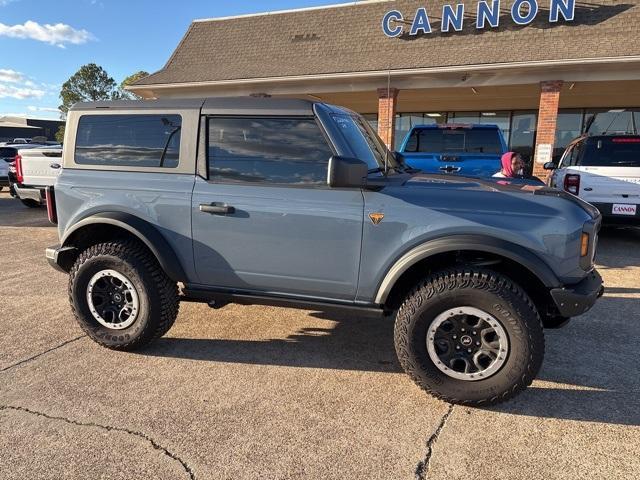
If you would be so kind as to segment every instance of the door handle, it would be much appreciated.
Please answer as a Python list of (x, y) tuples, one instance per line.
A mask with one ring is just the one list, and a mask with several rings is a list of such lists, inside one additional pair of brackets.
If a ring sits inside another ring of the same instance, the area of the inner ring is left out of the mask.
[(50, 164), (50, 167), (54, 169), (60, 169), (61, 167), (61, 165), (57, 163), (54, 163)]
[(199, 209), (202, 213), (217, 214), (231, 214), (235, 213), (235, 208), (225, 203), (214, 202), (209, 204), (200, 204)]

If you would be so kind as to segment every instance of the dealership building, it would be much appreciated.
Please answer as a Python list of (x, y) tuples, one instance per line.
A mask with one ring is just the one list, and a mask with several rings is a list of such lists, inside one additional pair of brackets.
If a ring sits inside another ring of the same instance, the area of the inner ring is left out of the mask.
[(408, 130), (415, 124), (452, 123), (499, 124), (511, 149), (534, 161), (534, 172), (541, 175), (543, 162), (558, 156), (569, 141), (582, 133), (587, 118), (597, 115), (590, 132), (638, 133), (640, 118), (640, 0), (592, 0), (583, 3), (572, 0), (421, 0), (373, 0), (332, 6), (194, 21), (164, 67), (129, 88), (145, 98), (257, 95), (306, 97), (346, 106), (365, 115), (389, 145), (398, 148)]
[(28, 138), (43, 137), (50, 141), (54, 141), (56, 132), (65, 123), (57, 120), (35, 119), (22, 117), (8, 116), (0, 116), (0, 142), (10, 142), (17, 138)]

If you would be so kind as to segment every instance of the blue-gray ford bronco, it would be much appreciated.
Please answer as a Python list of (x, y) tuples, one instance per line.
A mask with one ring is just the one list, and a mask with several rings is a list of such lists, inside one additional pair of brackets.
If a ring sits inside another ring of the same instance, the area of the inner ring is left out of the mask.
[(593, 267), (601, 216), (595, 207), (565, 192), (500, 180), (420, 173), (403, 164), (385, 145), (363, 117), (346, 109), (308, 100), (246, 97), (91, 103), (77, 104), (68, 114), (61, 176), (46, 195), (50, 219), (58, 224), (60, 244), (45, 251), (51, 264), (69, 274), (69, 295), (73, 313), (82, 328), (96, 343), (115, 350), (135, 350), (166, 334), (176, 319), (181, 301), (200, 301), (218, 309), (230, 303), (275, 305), (325, 311), (344, 308), (354, 315), (395, 316), (394, 341), (400, 365), (419, 386), (442, 400), (471, 405), (488, 405), (510, 398), (531, 384), (540, 368), (544, 352), (543, 328), (556, 328), (591, 308), (603, 291), (602, 279)]

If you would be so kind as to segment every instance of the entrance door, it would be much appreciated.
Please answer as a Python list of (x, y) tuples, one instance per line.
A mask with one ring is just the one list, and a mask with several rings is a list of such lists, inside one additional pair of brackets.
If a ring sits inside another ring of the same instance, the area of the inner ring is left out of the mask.
[(360, 257), (363, 215), (363, 198), (361, 190), (331, 189), (327, 186), (327, 166), (332, 152), (315, 118), (243, 117), (208, 117), (208, 146), (209, 180), (197, 179), (193, 195), (192, 218), (196, 270), (201, 284), (241, 291), (295, 294), (312, 297), (353, 300), (356, 294)]

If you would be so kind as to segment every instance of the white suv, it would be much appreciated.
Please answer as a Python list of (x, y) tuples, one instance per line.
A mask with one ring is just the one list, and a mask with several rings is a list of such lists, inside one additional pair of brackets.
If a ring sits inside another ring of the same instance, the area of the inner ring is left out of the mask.
[(549, 180), (549, 185), (566, 191), (581, 198), (597, 207), (601, 211), (605, 222), (640, 225), (640, 135), (608, 135), (606, 136), (583, 136), (573, 141), (567, 148), (557, 166), (549, 162), (544, 168), (554, 170)]

